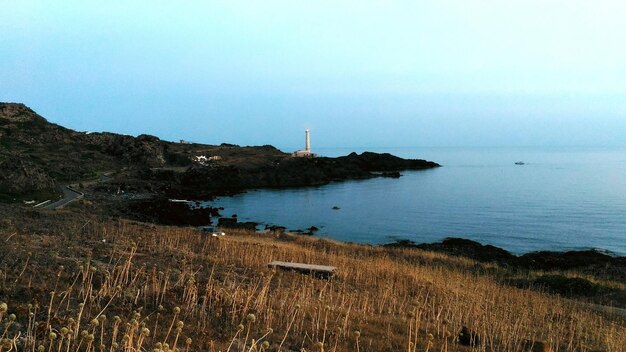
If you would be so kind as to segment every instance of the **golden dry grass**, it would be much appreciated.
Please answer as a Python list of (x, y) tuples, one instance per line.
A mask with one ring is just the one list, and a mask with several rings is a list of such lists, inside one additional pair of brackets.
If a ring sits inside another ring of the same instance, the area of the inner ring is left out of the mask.
[[(2, 233), (0, 241), (4, 245), (0, 271), (0, 299), (8, 303), (6, 311), (0, 307), (2, 343), (0, 350), (51, 351), (183, 350), (196, 351), (279, 351), (295, 350), (318, 351), (520, 351), (531, 348), (527, 341), (543, 341), (555, 351), (594, 351), (623, 352), (626, 345), (626, 324), (622, 318), (597, 313), (580, 304), (534, 291), (517, 289), (499, 283), (481, 266), (471, 260), (411, 249), (387, 248), (340, 243), (307, 237), (262, 235), (232, 231), (227, 237), (213, 238), (192, 229), (158, 227), (128, 222), (80, 224), (48, 235), (29, 233)], [(273, 260), (332, 265), (339, 269), (331, 280), (321, 280), (309, 275), (269, 270), (267, 264)], [(458, 335), (463, 326), (474, 332), (481, 343), (472, 348), (459, 344)]]

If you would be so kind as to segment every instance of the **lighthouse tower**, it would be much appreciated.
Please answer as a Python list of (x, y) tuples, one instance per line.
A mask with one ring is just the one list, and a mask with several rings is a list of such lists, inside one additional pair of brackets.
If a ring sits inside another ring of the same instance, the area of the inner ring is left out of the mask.
[(294, 157), (303, 157), (314, 158), (318, 155), (311, 153), (310, 142), (310, 130), (306, 128), (305, 133), (305, 149), (303, 150), (299, 150), (292, 153), (293, 158)]
[(305, 132), (305, 151), (308, 153), (310, 153), (310, 133), (309, 129), (306, 129)]

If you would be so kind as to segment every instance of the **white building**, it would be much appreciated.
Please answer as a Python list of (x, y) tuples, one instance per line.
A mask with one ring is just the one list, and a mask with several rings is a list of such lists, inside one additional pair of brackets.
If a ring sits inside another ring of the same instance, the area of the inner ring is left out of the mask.
[(203, 166), (207, 166), (211, 161), (217, 161), (222, 159), (222, 157), (218, 155), (216, 156), (210, 156), (208, 157), (204, 155), (199, 155), (192, 157), (192, 161)]
[(310, 133), (309, 129), (305, 129), (305, 149), (303, 150), (299, 150), (292, 153), (293, 158), (294, 157), (316, 157), (317, 155), (313, 153), (311, 153), (310, 144)]

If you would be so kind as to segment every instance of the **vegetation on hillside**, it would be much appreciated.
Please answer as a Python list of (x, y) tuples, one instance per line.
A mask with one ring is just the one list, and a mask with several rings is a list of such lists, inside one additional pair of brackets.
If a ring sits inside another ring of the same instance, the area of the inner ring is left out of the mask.
[[(30, 223), (22, 227), (6, 221), (0, 225), (0, 241), (3, 245), (0, 261), (0, 312), (2, 345), (0, 350), (53, 351), (182, 350), (189, 351), (484, 351), (598, 351), (621, 352), (626, 344), (626, 323), (623, 316), (596, 312), (587, 305), (548, 294), (506, 285), (493, 276), (495, 264), (481, 264), (471, 260), (417, 249), (389, 248), (341, 243), (299, 236), (231, 232), (228, 236), (215, 238), (189, 228), (162, 227), (124, 221), (101, 221), (95, 218), (60, 212), (53, 215), (32, 212)], [(280, 260), (337, 266), (337, 274), (328, 281), (292, 272), (273, 271), (266, 266), (271, 260)]]
[(294, 158), (270, 145), (245, 147), (230, 144), (212, 145), (168, 142), (149, 135), (132, 136), (110, 133), (90, 133), (74, 131), (49, 122), (21, 103), (0, 103), (0, 200), (23, 200), (39, 191), (53, 191), (60, 184), (99, 180), (102, 174), (112, 175), (107, 184), (100, 188), (110, 195), (117, 191), (177, 197), (200, 196), (207, 198), (212, 194), (249, 188), (303, 186), (319, 185), (338, 180), (359, 179), (383, 176), (400, 177), (399, 171), (434, 168), (440, 165), (424, 160), (404, 159), (387, 154), (368, 153), (354, 154), (337, 158)]

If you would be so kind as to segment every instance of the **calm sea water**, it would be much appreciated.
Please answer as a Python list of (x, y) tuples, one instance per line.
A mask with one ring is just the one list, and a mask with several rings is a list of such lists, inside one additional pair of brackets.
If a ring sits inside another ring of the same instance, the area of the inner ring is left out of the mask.
[[(231, 197), (218, 198), (212, 205), (225, 207), (223, 214), (237, 213), (240, 219), (285, 226), (290, 229), (303, 229), (313, 226), (320, 228), (316, 235), (344, 241), (378, 244), (405, 238), (417, 242), (430, 242), (453, 236), (467, 238), (501, 247), (518, 254), (536, 250), (601, 249), (626, 256), (626, 149), (590, 148), (503, 148), (481, 149), (437, 148), (387, 149), (375, 148), (368, 150), (392, 153), (403, 157), (422, 158), (439, 162), (443, 167), (431, 170), (403, 172), (400, 179), (379, 178), (369, 180), (340, 182), (318, 187), (278, 190), (255, 190)], [(353, 150), (330, 149), (317, 151), (326, 156), (344, 155)], [(524, 161), (526, 165), (515, 165), (515, 161)]]

